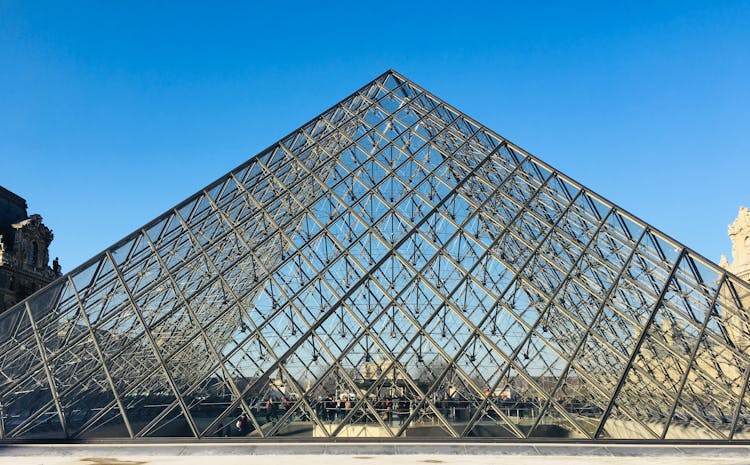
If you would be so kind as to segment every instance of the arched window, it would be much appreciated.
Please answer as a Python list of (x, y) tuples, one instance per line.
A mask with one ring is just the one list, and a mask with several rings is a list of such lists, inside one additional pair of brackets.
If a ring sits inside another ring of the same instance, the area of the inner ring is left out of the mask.
[(29, 264), (33, 266), (35, 266), (37, 261), (38, 253), (38, 245), (36, 241), (32, 241), (31, 247), (29, 255)]

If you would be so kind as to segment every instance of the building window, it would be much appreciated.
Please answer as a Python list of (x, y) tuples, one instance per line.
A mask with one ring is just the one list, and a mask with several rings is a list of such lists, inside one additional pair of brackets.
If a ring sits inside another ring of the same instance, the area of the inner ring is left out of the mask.
[(33, 266), (35, 266), (37, 261), (38, 253), (38, 246), (36, 241), (32, 241), (29, 257), (29, 264)]

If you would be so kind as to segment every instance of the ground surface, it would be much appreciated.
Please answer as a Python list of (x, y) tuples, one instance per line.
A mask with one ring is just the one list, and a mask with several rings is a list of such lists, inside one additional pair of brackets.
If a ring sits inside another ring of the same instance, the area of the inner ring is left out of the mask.
[(417, 443), (411, 444), (372, 443), (345, 443), (324, 444), (287, 443), (267, 444), (249, 443), (157, 444), (77, 444), (55, 445), (33, 444), (22, 445), (0, 444), (0, 465), (252, 465), (424, 465), (433, 464), (456, 465), (547, 465), (598, 464), (629, 465), (633, 464), (664, 465), (678, 464), (691, 465), (750, 465), (750, 446), (641, 445), (633, 444), (501, 444)]
[(430, 465), (434, 464), (455, 465), (508, 465), (543, 465), (603, 464), (624, 465), (637, 464), (660, 465), (682, 464), (687, 465), (702, 465), (706, 464), (729, 465), (750, 464), (750, 458), (726, 457), (621, 457), (581, 456), (550, 456), (434, 455), (410, 455), (404, 456), (382, 455), (359, 456), (341, 455), (336, 456), (304, 455), (225, 456), (215, 455), (211, 456), (139, 456), (117, 457), (54, 457), (46, 456), (0, 457), (0, 464), (18, 465), (183, 465), (350, 465), (392, 465), (396, 464), (413, 465)]

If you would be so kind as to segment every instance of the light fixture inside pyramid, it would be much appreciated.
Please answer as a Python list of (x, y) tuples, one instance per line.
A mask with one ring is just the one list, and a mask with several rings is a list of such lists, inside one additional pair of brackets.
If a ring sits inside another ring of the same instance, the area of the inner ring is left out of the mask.
[(418, 438), (747, 439), (750, 326), (748, 285), (494, 133), (390, 70), (299, 129), (0, 317), (0, 433), (4, 439), (122, 437), (362, 438)]

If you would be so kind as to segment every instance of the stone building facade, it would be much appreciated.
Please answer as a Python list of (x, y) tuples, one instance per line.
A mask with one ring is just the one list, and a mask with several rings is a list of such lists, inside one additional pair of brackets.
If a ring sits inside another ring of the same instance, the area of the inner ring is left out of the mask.
[(741, 206), (736, 220), (728, 227), (728, 233), (732, 243), (732, 263), (730, 264), (726, 256), (722, 255), (720, 262), (721, 266), (741, 278), (750, 281), (750, 211), (747, 207)]
[(57, 257), (49, 267), (49, 246), (53, 239), (53, 232), (43, 223), (41, 215), (36, 214), (28, 215), (26, 200), (0, 185), (0, 314), (61, 275), (61, 271)]
[[(732, 263), (722, 254), (719, 265), (723, 268), (750, 283), (750, 211), (747, 207), (741, 206), (737, 217), (728, 228), (728, 234), (732, 243)], [(733, 319), (726, 317), (727, 322), (726, 329), (736, 347), (743, 351), (750, 351), (750, 322), (746, 317)], [(750, 295), (747, 291), (736, 289), (734, 295), (724, 290), (720, 297), (730, 303), (734, 299), (739, 301), (740, 306), (744, 309), (750, 309)]]

